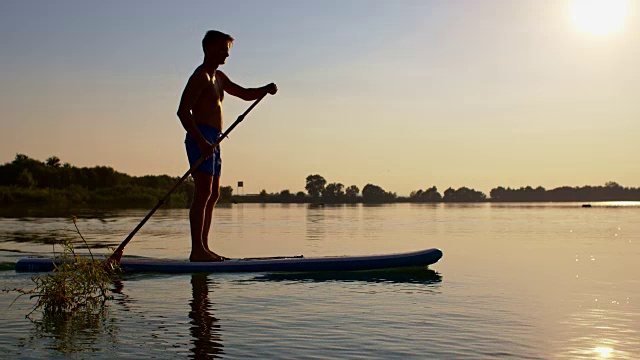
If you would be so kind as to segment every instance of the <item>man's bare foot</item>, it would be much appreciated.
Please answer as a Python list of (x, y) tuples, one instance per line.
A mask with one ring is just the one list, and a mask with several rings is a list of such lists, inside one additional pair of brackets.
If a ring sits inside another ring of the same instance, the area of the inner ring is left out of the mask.
[(196, 254), (192, 253), (188, 259), (192, 262), (220, 262), (225, 260), (225, 258), (213, 253), (206, 253), (202, 254)]
[(219, 255), (207, 248), (205, 248), (205, 250), (208, 254), (212, 256), (221, 258), (222, 260), (219, 261), (228, 260), (229, 260), (229, 258)]

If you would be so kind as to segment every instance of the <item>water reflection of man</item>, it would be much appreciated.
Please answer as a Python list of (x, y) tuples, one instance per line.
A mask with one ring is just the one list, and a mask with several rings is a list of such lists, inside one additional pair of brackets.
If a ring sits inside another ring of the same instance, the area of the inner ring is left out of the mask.
[(193, 354), (191, 357), (197, 359), (208, 359), (221, 358), (220, 354), (224, 354), (220, 331), (221, 329), (217, 319), (213, 315), (210, 311), (211, 307), (211, 303), (208, 296), (209, 291), (207, 274), (193, 274), (191, 281), (193, 298), (191, 302), (191, 310), (188, 317), (192, 319), (190, 329), (194, 346), (191, 350)]

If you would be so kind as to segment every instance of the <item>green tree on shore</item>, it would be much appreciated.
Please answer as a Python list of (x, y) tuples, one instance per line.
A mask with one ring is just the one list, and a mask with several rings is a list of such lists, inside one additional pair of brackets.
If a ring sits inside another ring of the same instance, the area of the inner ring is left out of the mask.
[(435, 186), (432, 187), (425, 190), (426, 191), (420, 190), (411, 192), (409, 197), (412, 201), (421, 202), (442, 202), (442, 195), (440, 194)]
[(360, 191), (358, 187), (354, 185), (350, 185), (352, 186), (347, 187), (345, 191), (345, 194), (348, 201), (349, 202), (353, 203), (357, 201), (357, 198)]
[(339, 202), (344, 201), (345, 194), (344, 189), (344, 185), (340, 183), (329, 183), (325, 188), (322, 193), (322, 197), (324, 201), (329, 202)]
[(47, 159), (46, 160), (46, 166), (55, 168), (59, 168), (61, 166), (60, 159), (56, 156), (52, 156)]
[(30, 189), (36, 186), (36, 182), (31, 174), (28, 169), (23, 169), (20, 173), (17, 179), (17, 184), (22, 187), (25, 188)]
[(318, 199), (324, 190), (326, 184), (326, 180), (321, 176), (316, 174), (317, 175), (311, 175), (307, 176), (306, 180), (306, 184), (305, 188), (310, 196), (314, 199)]
[(482, 192), (467, 188), (468, 187), (462, 187), (456, 190), (449, 188), (444, 192), (443, 202), (480, 202), (486, 200), (486, 195)]
[(364, 185), (362, 192), (362, 196), (363, 202), (368, 203), (380, 203), (393, 202), (398, 196), (394, 193), (387, 192), (379, 186), (371, 184)]

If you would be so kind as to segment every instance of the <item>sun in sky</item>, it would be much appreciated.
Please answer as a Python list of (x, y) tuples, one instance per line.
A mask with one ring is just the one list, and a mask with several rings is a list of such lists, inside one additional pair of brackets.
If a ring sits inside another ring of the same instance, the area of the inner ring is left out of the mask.
[(620, 30), (624, 24), (625, 18), (628, 12), (628, 0), (573, 0), (570, 12), (572, 20), (580, 30), (587, 33), (600, 35), (607, 34)]

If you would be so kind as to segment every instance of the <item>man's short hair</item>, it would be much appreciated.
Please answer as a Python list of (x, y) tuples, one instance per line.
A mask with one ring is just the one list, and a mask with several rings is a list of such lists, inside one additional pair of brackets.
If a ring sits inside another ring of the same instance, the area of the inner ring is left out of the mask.
[(231, 43), (235, 40), (234, 39), (233, 37), (225, 33), (215, 30), (209, 30), (205, 35), (202, 41), (203, 52), (207, 50), (205, 49), (210, 45), (218, 41), (225, 41)]

